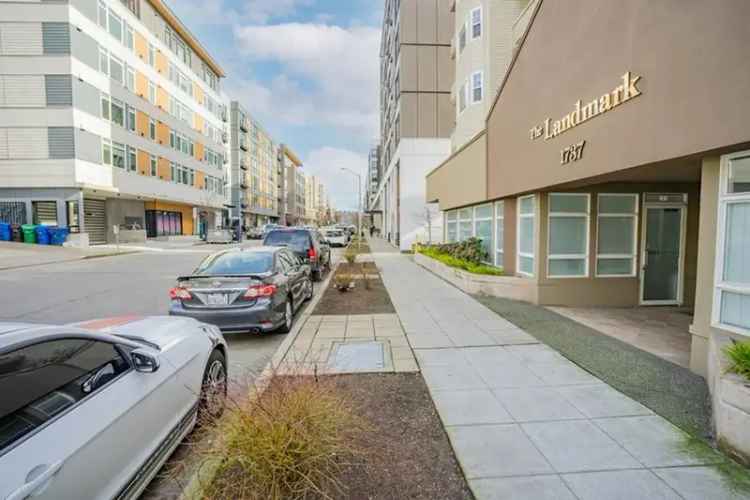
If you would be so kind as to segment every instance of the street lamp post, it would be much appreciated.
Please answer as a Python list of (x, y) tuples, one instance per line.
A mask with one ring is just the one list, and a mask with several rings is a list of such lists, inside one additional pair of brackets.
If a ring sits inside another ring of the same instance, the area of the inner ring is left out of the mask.
[(362, 182), (361, 174), (350, 169), (345, 167), (341, 167), (341, 170), (349, 173), (357, 177), (358, 183), (358, 214), (357, 233), (358, 251), (361, 245), (362, 229), (361, 225), (362, 223), (362, 203), (361, 180)]

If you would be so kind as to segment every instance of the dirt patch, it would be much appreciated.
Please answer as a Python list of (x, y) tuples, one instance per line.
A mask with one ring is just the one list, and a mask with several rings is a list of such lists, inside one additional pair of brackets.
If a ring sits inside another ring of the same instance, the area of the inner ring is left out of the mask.
[(365, 451), (358, 463), (346, 466), (338, 479), (345, 489), (344, 493), (333, 490), (326, 493), (334, 499), (368, 499), (372, 500), (409, 499), (473, 499), (472, 495), (456, 460), (450, 444), (421, 375), (417, 374), (369, 374), (336, 376), (336, 385), (343, 396), (353, 402), (358, 413), (367, 421), (370, 431), (358, 446)]
[[(394, 314), (395, 310), (385, 287), (374, 263), (368, 262), (366, 263), (341, 263), (329, 285), (313, 312), (314, 315), (345, 315), (368, 314)], [(334, 287), (337, 277), (344, 278), (346, 282), (353, 282), (355, 287), (345, 292), (341, 292)], [(362, 279), (363, 269), (367, 276), (366, 280)]]

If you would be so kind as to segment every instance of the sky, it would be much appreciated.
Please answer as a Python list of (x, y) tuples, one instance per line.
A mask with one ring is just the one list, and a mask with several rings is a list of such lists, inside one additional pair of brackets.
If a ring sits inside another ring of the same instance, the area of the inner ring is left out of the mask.
[(336, 208), (350, 210), (357, 208), (357, 179), (340, 170), (345, 167), (361, 173), (364, 187), (368, 151), (378, 140), (379, 118), (378, 108), (379, 56), (383, 0), (166, 0), (171, 8), (217, 61), (227, 75), (222, 84), (224, 93), (237, 100), (269, 131), (275, 142), (288, 144), (303, 161), (306, 174), (317, 175), (325, 185)]

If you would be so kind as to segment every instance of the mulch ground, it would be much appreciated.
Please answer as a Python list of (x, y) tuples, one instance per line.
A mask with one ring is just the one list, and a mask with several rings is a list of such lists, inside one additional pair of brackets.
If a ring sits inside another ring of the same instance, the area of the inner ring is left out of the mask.
[(345, 492), (331, 491), (327, 494), (336, 499), (378, 500), (413, 499), (435, 500), (440, 499), (460, 500), (473, 498), (453, 453), (451, 446), (421, 375), (417, 373), (403, 374), (365, 374), (336, 376), (338, 389), (353, 403), (370, 428), (360, 445), (364, 451), (360, 463), (346, 467), (338, 479), (345, 488)]
[[(379, 276), (377, 269), (373, 263), (341, 263), (337, 269), (336, 274), (325, 291), (320, 301), (312, 313), (316, 315), (345, 315), (368, 314), (394, 314), (395, 310), (385, 287)], [(355, 287), (343, 293), (333, 287), (337, 276), (347, 275), (347, 281), (354, 281)], [(365, 280), (359, 278), (351, 279), (352, 277), (361, 276), (363, 271), (363, 267), (368, 276), (378, 275), (377, 279), (373, 276)]]

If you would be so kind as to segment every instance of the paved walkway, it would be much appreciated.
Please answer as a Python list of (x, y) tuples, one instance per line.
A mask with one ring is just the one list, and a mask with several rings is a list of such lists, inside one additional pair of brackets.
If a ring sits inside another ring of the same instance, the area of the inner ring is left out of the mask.
[(691, 451), (688, 436), (661, 417), (614, 389), (466, 295), (414, 263), (381, 239), (369, 241), (377, 264), (463, 470), (477, 499), (597, 499), (738, 499), (750, 496), (732, 487), (732, 478), (715, 465), (723, 460), (720, 454)]

